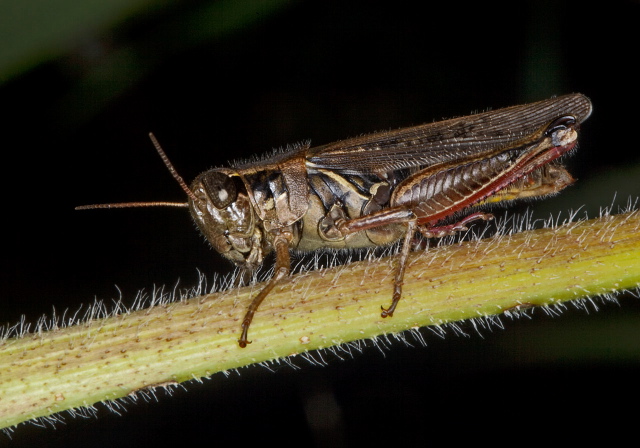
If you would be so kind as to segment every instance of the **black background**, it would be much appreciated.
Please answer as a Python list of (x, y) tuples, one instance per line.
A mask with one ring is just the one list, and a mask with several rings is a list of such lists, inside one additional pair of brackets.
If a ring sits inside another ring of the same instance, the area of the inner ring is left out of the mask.
[[(439, 3), (379, 5), (366, 1), (324, 1), (294, 1), (276, 13), (260, 15), (249, 25), (210, 39), (195, 39), (180, 23), (206, 2), (189, 1), (137, 16), (109, 30), (88, 34), (69, 54), (41, 65), (1, 86), (3, 163), (2, 178), (4, 231), (0, 309), (0, 323), (15, 323), (23, 314), (30, 323), (53, 310), (75, 309), (97, 298), (109, 301), (121, 295), (130, 304), (139, 289), (168, 284), (190, 286), (197, 281), (197, 268), (209, 276), (231, 268), (204, 243), (184, 209), (143, 209), (77, 212), (74, 206), (91, 203), (162, 200), (183, 202), (184, 196), (155, 153), (146, 135), (153, 130), (183, 178), (189, 180), (204, 170), (243, 157), (307, 139), (320, 144), (373, 131), (399, 127), (581, 91), (592, 99), (595, 112), (583, 127), (580, 149), (568, 164), (579, 183), (556, 198), (531, 204), (540, 216), (585, 206), (594, 215), (616, 195), (620, 204), (640, 195), (637, 138), (639, 2), (584, 3), (571, 2)], [(268, 443), (331, 446), (389, 442), (404, 443), (475, 442), (484, 439), (545, 443), (556, 431), (577, 444), (601, 436), (611, 441), (632, 434), (626, 402), (638, 402), (638, 300), (626, 296), (590, 315), (569, 305), (564, 316), (551, 319), (538, 310), (532, 320), (503, 321), (506, 328), (476, 334), (470, 325), (463, 326), (469, 337), (450, 335), (443, 340), (423, 329), (429, 347), (395, 345), (383, 354), (373, 347), (345, 362), (327, 354), (328, 367), (315, 367), (298, 358), (299, 371), (281, 365), (275, 374), (256, 366), (188, 386), (171, 398), (159, 392), (159, 402), (130, 404), (121, 418), (98, 405), (99, 419), (70, 419), (51, 430), (22, 424), (2, 446), (123, 446), (199, 442), (215, 445)], [(103, 69), (105, 61), (124, 48), (135, 49), (125, 62), (113, 64), (117, 73)], [(214, 17), (205, 26), (219, 26)]]

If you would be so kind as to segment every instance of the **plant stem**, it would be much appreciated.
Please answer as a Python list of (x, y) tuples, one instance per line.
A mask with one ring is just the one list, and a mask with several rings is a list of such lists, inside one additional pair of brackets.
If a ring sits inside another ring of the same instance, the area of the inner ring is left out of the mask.
[(380, 317), (381, 306), (387, 307), (391, 300), (395, 256), (298, 274), (277, 286), (258, 311), (249, 333), (252, 342), (245, 350), (238, 347), (241, 319), (252, 296), (261, 288), (261, 284), (198, 297), (46, 331), (39, 331), (0, 341), (0, 427), (8, 427), (30, 419), (129, 395), (138, 390), (176, 383), (255, 363), (294, 355), (302, 352), (421, 327), (509, 312), (522, 307), (541, 306), (637, 287), (640, 283), (640, 213), (633, 212), (550, 228), (492, 237), (483, 240), (460, 243), (410, 254), (403, 289), (403, 297), (394, 316), (386, 319)]

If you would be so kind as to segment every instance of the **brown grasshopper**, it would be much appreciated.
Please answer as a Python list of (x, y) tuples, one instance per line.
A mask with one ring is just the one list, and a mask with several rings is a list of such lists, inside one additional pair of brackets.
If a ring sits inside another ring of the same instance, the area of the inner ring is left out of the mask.
[[(391, 244), (402, 239), (391, 304), (382, 310), (381, 317), (392, 317), (401, 297), (404, 272), (412, 240), (417, 232), (426, 237), (439, 237), (463, 230), (474, 220), (492, 218), (489, 214), (471, 211), (480, 205), (530, 197), (543, 197), (560, 191), (574, 181), (570, 174), (555, 160), (576, 147), (579, 125), (590, 116), (592, 108), (590, 100), (582, 94), (571, 94), (538, 102), (407, 128), (372, 134), (315, 147), (305, 144), (256, 162), (208, 170), (198, 176), (189, 187), (178, 174), (153, 136), (152, 141), (165, 164), (188, 196), (188, 203), (157, 202), (89, 205), (77, 209), (153, 206), (187, 206), (200, 230), (217, 251), (241, 268), (244, 279), (259, 267), (267, 254), (275, 250), (276, 258), (273, 277), (250, 304), (241, 325), (240, 348), (249, 344), (248, 331), (255, 313), (264, 299), (279, 282), (291, 273), (290, 250), (313, 251), (319, 249), (365, 248)], [(454, 216), (464, 216), (458, 220), (450, 219)]]

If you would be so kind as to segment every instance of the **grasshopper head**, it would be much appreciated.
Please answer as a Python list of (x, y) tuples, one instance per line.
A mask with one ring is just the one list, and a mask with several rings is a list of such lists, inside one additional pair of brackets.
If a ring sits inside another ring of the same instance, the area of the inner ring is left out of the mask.
[(216, 251), (243, 269), (253, 271), (260, 265), (266, 253), (262, 231), (256, 224), (256, 216), (244, 183), (237, 173), (233, 170), (221, 168), (207, 171), (201, 174), (192, 182), (190, 189), (194, 195), (189, 200), (189, 207), (192, 216), (200, 230)]
[(201, 232), (215, 249), (242, 269), (245, 274), (254, 271), (261, 263), (265, 255), (270, 249), (269, 243), (263, 238), (261, 227), (256, 225), (256, 216), (245, 187), (237, 172), (229, 169), (213, 169), (200, 174), (189, 188), (178, 174), (153, 134), (149, 135), (158, 153), (171, 173), (188, 197), (188, 203), (167, 202), (163, 201), (97, 204), (75, 207), (80, 210), (94, 209), (163, 206), (188, 207)]

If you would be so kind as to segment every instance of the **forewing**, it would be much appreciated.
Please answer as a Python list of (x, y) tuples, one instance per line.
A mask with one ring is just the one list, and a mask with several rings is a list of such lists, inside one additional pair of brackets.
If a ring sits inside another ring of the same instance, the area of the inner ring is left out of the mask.
[(548, 125), (559, 117), (571, 115), (580, 123), (591, 114), (591, 101), (582, 94), (571, 94), (538, 102), (407, 128), (366, 135), (309, 149), (307, 153), (307, 164), (309, 168), (327, 169), (350, 174), (392, 171), (405, 168), (481, 158), (496, 151), (520, 147), (541, 138)]

